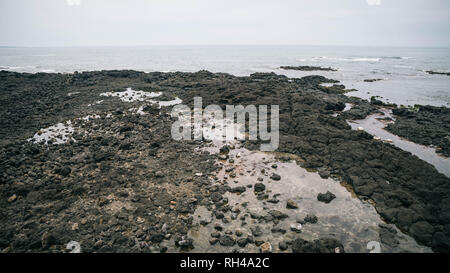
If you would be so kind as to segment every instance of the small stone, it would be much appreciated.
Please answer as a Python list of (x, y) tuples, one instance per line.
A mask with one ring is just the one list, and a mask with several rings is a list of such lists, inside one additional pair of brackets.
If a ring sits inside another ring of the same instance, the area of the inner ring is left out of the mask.
[(279, 243), (279, 249), (283, 251), (287, 249), (288, 247), (287, 243), (284, 241), (283, 241)]
[(273, 210), (269, 211), (269, 213), (273, 218), (281, 220), (280, 219), (288, 218), (288, 215), (276, 210)]
[(295, 232), (300, 233), (302, 228), (302, 225), (298, 223), (295, 223), (290, 225), (290, 229)]
[(155, 173), (155, 177), (157, 178), (161, 178), (165, 176), (164, 175), (162, 171), (158, 171)]
[(226, 216), (221, 212), (216, 212), (215, 217), (216, 215), (216, 219), (222, 219)]
[(286, 208), (291, 209), (297, 209), (298, 207), (297, 203), (290, 199), (287, 200)]
[(331, 174), (330, 173), (329, 171), (319, 171), (319, 174), (321, 178), (325, 179), (329, 178)]
[(318, 201), (326, 203), (330, 203), (332, 200), (336, 198), (336, 196), (332, 193), (328, 191), (325, 194), (319, 193), (317, 197)]
[(213, 238), (209, 240), (209, 242), (211, 245), (215, 245), (219, 240), (218, 238)]
[(268, 242), (266, 242), (261, 245), (260, 246), (260, 251), (263, 253), (271, 253), (272, 251), (272, 245)]
[(275, 169), (278, 167), (277, 164), (272, 164), (272, 166), (271, 167)]
[(233, 246), (236, 242), (236, 240), (232, 237), (228, 235), (224, 235), (226, 236), (222, 236), (219, 240), (219, 243), (224, 246)]
[(229, 146), (227, 145), (225, 145), (220, 148), (220, 153), (224, 154), (228, 154), (230, 150)]
[(180, 247), (187, 248), (192, 248), (193, 246), (193, 239), (187, 238), (184, 236), (183, 236), (179, 239), (181, 240), (175, 240), (175, 244)]
[(282, 228), (276, 227), (275, 227), (271, 229), (271, 232), (274, 233), (278, 233), (285, 234), (286, 232), (286, 230)]
[(8, 198), (8, 202), (12, 203), (13, 202), (17, 200), (17, 198), (16, 194), (13, 194), (12, 196)]
[(277, 181), (281, 180), (281, 176), (275, 173), (273, 173), (270, 178), (273, 180)]
[(255, 240), (254, 242), (256, 246), (261, 246), (263, 243), (264, 245), (264, 241), (260, 240)]
[(218, 238), (222, 235), (218, 232), (213, 232), (212, 234), (211, 232), (211, 237), (216, 238)]
[(305, 222), (313, 224), (317, 223), (318, 219), (317, 216), (308, 214), (307, 215), (304, 219), (304, 223)]
[(74, 225), (73, 223), (71, 229), (74, 231), (79, 229), (79, 224), (78, 223), (74, 223)]
[(97, 240), (99, 241), (95, 242), (94, 246), (95, 248), (99, 248), (104, 244), (103, 240)]
[(243, 186), (239, 186), (237, 187), (231, 188), (230, 187), (229, 192), (236, 193), (242, 193), (246, 191), (246, 188)]
[(60, 173), (62, 176), (66, 176), (70, 174), (71, 172), (71, 168), (67, 166), (63, 167), (60, 172)]
[(262, 235), (263, 233), (263, 232), (260, 226), (253, 226), (255, 227), (251, 227), (250, 230), (251, 231), (253, 236), (257, 237)]
[(244, 247), (246, 246), (248, 242), (247, 238), (239, 238), (241, 239), (237, 240), (237, 243), (239, 247)]
[(234, 169), (234, 167), (229, 167), (225, 169), (225, 172), (232, 172)]
[(263, 183), (256, 183), (254, 186), (254, 191), (256, 192), (260, 192), (264, 191), (266, 187), (265, 186)]
[(156, 235), (152, 235), (150, 238), (150, 241), (154, 243), (158, 243), (162, 242), (165, 238), (166, 237), (162, 234), (154, 234)]

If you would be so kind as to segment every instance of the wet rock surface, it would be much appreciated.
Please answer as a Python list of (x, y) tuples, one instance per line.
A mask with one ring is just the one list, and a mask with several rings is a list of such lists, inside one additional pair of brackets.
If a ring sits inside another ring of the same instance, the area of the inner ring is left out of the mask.
[(334, 199), (337, 197), (332, 193), (328, 191), (325, 193), (319, 193), (317, 196), (318, 201), (320, 201), (328, 204), (329, 203)]
[[(373, 201), (377, 212), (389, 223), (395, 224), (401, 231), (411, 235), (420, 243), (442, 252), (450, 251), (450, 180), (429, 164), (391, 145), (373, 140), (370, 135), (352, 130), (345, 120), (361, 118), (377, 111), (376, 105), (342, 95), (344, 86), (328, 87), (319, 86), (324, 82), (336, 82), (320, 76), (291, 79), (271, 73), (255, 73), (248, 77), (237, 77), (227, 74), (202, 71), (195, 73), (147, 73), (123, 70), (61, 74), (0, 72), (0, 170), (0, 206), (0, 247), (3, 251), (20, 252), (65, 252), (67, 242), (79, 241), (84, 252), (158, 252), (195, 250), (196, 238), (192, 237), (193, 213), (201, 206), (209, 208), (224, 225), (244, 216), (229, 207), (227, 195), (255, 195), (255, 191), (241, 188), (259, 181), (236, 186), (232, 191), (227, 184), (217, 183), (214, 178), (221, 167), (217, 160), (228, 159), (227, 150), (218, 156), (197, 149), (205, 144), (193, 141), (174, 141), (170, 136), (170, 107), (158, 107), (147, 101), (123, 101), (117, 97), (99, 96), (106, 92), (120, 92), (130, 88), (147, 92), (162, 92), (167, 102), (176, 97), (192, 107), (195, 95), (203, 97), (203, 104), (264, 105), (276, 104), (280, 106), (280, 144), (278, 152), (294, 155), (301, 166), (342, 180), (360, 199)], [(234, 232), (218, 237), (203, 236), (223, 247), (259, 247), (264, 244), (264, 250), (277, 251), (289, 246), (288, 251), (343, 252), (338, 242), (313, 238), (290, 245), (283, 240), (270, 243), (270, 248), (254, 234), (244, 234), (239, 237)], [(286, 208), (286, 202), (278, 202), (265, 215), (250, 214), (244, 218), (272, 223), (276, 231), (286, 230), (289, 236), (304, 236), (293, 231), (287, 231), (294, 220), (279, 208)], [(74, 131), (63, 129), (70, 136), (65, 143), (34, 143), (28, 140), (42, 129), (70, 121)], [(274, 198), (266, 189), (259, 185), (256, 198), (260, 202)], [(342, 103), (353, 103), (353, 108), (335, 117), (331, 115), (342, 109)], [(260, 143), (247, 141), (242, 144), (250, 150), (257, 150)], [(284, 175), (277, 181), (264, 176), (264, 183), (284, 183)], [(287, 227), (275, 226), (284, 222)], [(240, 175), (235, 169), (229, 172)], [(307, 222), (315, 222), (311, 216)], [(387, 234), (384, 240), (391, 242)]]
[(428, 146), (432, 145), (438, 147), (437, 152), (446, 157), (450, 157), (450, 109), (445, 107), (423, 106), (416, 106), (418, 107), (413, 109), (403, 108), (393, 109), (393, 113), (396, 118), (395, 122), (388, 125), (386, 128), (390, 132), (417, 143)]

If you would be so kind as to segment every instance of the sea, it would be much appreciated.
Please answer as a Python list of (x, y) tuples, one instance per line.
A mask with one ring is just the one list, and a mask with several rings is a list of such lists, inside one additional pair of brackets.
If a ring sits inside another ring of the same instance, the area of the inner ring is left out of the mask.
[[(0, 47), (0, 70), (35, 73), (67, 73), (87, 71), (118, 69), (129, 69), (147, 72), (159, 71), (164, 72), (195, 72), (201, 70), (227, 73), (238, 76), (247, 76), (256, 72), (272, 72), (294, 78), (310, 75), (321, 75), (339, 81), (349, 89), (356, 89), (346, 95), (369, 99), (376, 95), (383, 101), (408, 106), (417, 104), (450, 107), (450, 75), (431, 75), (425, 71), (450, 72), (450, 48), (388, 47), (311, 46), (282, 46), (243, 45), (241, 46), (140, 46), (118, 47)], [(334, 68), (338, 71), (314, 71), (308, 72), (300, 71), (282, 70), (279, 66), (317, 66)], [(381, 79), (374, 82), (366, 82), (367, 79)]]

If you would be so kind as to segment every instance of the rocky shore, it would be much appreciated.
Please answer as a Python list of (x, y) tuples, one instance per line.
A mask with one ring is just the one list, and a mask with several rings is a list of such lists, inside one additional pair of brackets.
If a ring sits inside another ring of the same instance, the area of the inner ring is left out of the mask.
[[(300, 232), (301, 224), (317, 222), (315, 215), (310, 215), (288, 229), (276, 225), (293, 217), (287, 212), (303, 206), (301, 200), (282, 205), (283, 209), (272, 210), (266, 215), (251, 215), (242, 208), (235, 209), (227, 194), (239, 194), (245, 191), (259, 192), (257, 200), (271, 204), (272, 196), (267, 193), (268, 183), (283, 183), (283, 178), (272, 174), (261, 181), (255, 176), (251, 189), (241, 185), (233, 187), (219, 174), (227, 171), (227, 156), (233, 146), (214, 154), (204, 150), (211, 143), (196, 141), (175, 141), (169, 136), (173, 120), (170, 116), (171, 104), (181, 101), (192, 107), (194, 96), (203, 97), (203, 105), (218, 104), (223, 107), (228, 104), (280, 105), (280, 144), (276, 156), (281, 160), (294, 158), (298, 165), (319, 174), (322, 179), (332, 178), (344, 185), (354, 195), (373, 206), (386, 223), (378, 231), (382, 242), (392, 243), (395, 231), (390, 224), (412, 237), (420, 244), (438, 252), (450, 252), (450, 180), (431, 165), (392, 145), (375, 139), (368, 132), (351, 130), (346, 120), (363, 118), (378, 111), (379, 106), (363, 100), (344, 96), (345, 87), (321, 76), (310, 76), (294, 80), (272, 73), (255, 73), (248, 77), (236, 77), (228, 74), (203, 71), (192, 73), (147, 73), (123, 70), (61, 74), (0, 72), (0, 207), (0, 249), (4, 252), (68, 252), (67, 245), (70, 241), (80, 242), (83, 252), (146, 252), (193, 251), (196, 243), (191, 231), (195, 223), (194, 215), (201, 206), (213, 213), (213, 222), (203, 221), (200, 226), (213, 228), (218, 234), (211, 235), (211, 244), (218, 244), (230, 251), (250, 251), (252, 245), (262, 252), (344, 252), (343, 244), (334, 238), (323, 237), (305, 240)], [(233, 217), (240, 219), (252, 234), (243, 234), (239, 231), (221, 229), (216, 223), (226, 224)], [(259, 233), (290, 234), (290, 239), (278, 243), (257, 239)], [(341, 197), (325, 190), (316, 201), (327, 207)], [(255, 151), (259, 148), (258, 142), (244, 141), (241, 147)], [(229, 169), (228, 180), (237, 180), (245, 175)], [(268, 220), (273, 230), (257, 229), (258, 224)], [(419, 124), (419, 116), (406, 122)], [(353, 104), (350, 110), (345, 109), (347, 104)], [(329, 88), (322, 83), (334, 83)], [(398, 115), (402, 125), (402, 115)]]
[(414, 142), (428, 146), (432, 145), (438, 147), (437, 152), (446, 157), (450, 157), (450, 109), (445, 107), (421, 106), (420, 105), (415, 108), (404, 108), (394, 109), (393, 112), (396, 118), (394, 123), (388, 125), (386, 129), (395, 134), (408, 139)]

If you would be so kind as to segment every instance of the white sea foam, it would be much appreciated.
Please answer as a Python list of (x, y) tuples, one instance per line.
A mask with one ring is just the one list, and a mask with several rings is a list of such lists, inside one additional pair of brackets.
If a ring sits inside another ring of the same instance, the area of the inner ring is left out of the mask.
[(335, 57), (322, 56), (318, 57), (314, 57), (310, 59), (314, 61), (323, 60), (339, 61), (352, 62), (379, 62), (380, 60), (380, 58), (372, 57)]

